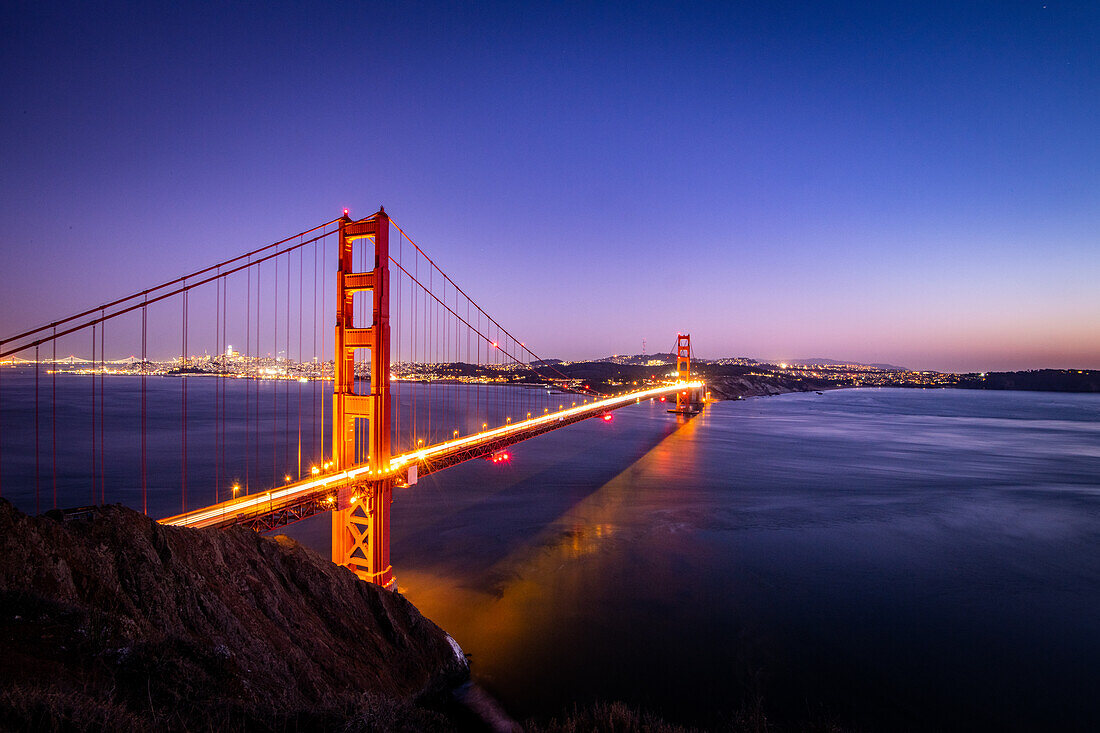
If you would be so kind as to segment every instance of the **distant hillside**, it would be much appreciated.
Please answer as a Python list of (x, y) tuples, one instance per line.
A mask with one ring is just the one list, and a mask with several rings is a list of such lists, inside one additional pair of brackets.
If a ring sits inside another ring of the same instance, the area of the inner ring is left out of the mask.
[(847, 360), (841, 360), (822, 358), (811, 358), (809, 359), (802, 359), (792, 360), (787, 363), (803, 366), (804, 365), (849, 365), (864, 366), (889, 371), (910, 371), (905, 367), (884, 363), (865, 363)]
[(671, 364), (676, 362), (676, 355), (671, 353), (658, 353), (656, 354), (614, 355), (595, 360), (598, 362), (610, 362), (618, 364), (643, 366), (650, 365), (655, 362), (659, 362), (663, 364)]
[(984, 375), (969, 374), (962, 377), (958, 384), (958, 388), (997, 390), (1023, 390), (1092, 393), (1100, 392), (1100, 370), (1069, 370), (1043, 369), (1012, 372), (991, 372)]

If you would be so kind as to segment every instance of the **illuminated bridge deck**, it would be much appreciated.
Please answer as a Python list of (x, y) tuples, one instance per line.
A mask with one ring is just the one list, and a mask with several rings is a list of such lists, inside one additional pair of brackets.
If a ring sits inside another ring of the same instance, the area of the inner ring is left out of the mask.
[(672, 395), (681, 390), (703, 388), (703, 382), (678, 382), (632, 392), (505, 425), (392, 457), (389, 470), (377, 475), (364, 465), (342, 471), (312, 476), (306, 480), (236, 498), (200, 509), (160, 520), (163, 524), (193, 527), (224, 527), (239, 524), (262, 530), (272, 529), (332, 508), (339, 487), (364, 483), (389, 476), (404, 483), (414, 465), (416, 477), (420, 477), (472, 459), (483, 457), (527, 439), (642, 400)]

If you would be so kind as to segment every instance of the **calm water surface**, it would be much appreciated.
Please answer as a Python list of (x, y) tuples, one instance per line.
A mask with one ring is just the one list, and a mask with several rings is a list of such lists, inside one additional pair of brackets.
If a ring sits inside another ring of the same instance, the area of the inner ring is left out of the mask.
[(1100, 715), (1100, 397), (1089, 395), (888, 390), (849, 390), (720, 403), (681, 426), (657, 403), (620, 410), (611, 424), (590, 422), (517, 446), (510, 467), (477, 462), (431, 477), (397, 497), (392, 557), (403, 592), (472, 654), (475, 675), (516, 717), (556, 715), (576, 701), (622, 699), (687, 724), (720, 725), (751, 699), (761, 699), (772, 720), (807, 719), (874, 729), (918, 728), (1097, 729)]
[[(400, 588), (424, 613), (450, 632), (472, 657), (475, 677), (517, 718), (559, 715), (578, 701), (624, 700), (676, 722), (713, 727), (760, 703), (773, 721), (831, 722), (864, 729), (1100, 729), (1100, 396), (952, 391), (848, 390), (719, 403), (682, 425), (658, 401), (618, 410), (613, 422), (589, 421), (514, 446), (510, 465), (474, 461), (426, 478), (394, 499), (392, 557)], [(261, 423), (290, 438), (292, 448), (260, 436), (257, 461), (228, 457), (216, 475), (208, 460), (214, 452), (210, 379), (189, 386), (191, 502), (213, 500), (213, 482), (297, 470), (297, 389), (259, 385)], [(169, 514), (179, 506), (179, 380), (150, 380), (150, 509)], [(108, 501), (140, 501), (135, 399), (139, 379), (112, 378), (107, 407), (106, 493)], [(34, 509), (33, 432), (11, 430), (34, 419), (25, 386), (3, 374), (3, 493), (26, 510)], [(58, 473), (61, 504), (87, 503), (88, 483), (79, 454), (91, 437), (84, 377), (59, 380), (61, 446)], [(291, 526), (290, 532), (327, 555), (327, 515)], [(45, 459), (51, 422), (42, 414), (40, 487), (45, 510), (53, 462)], [(308, 386), (303, 414), (306, 457), (315, 450), (314, 387)], [(243, 387), (233, 385), (229, 405), (244, 405)], [(229, 426), (230, 441), (248, 437)]]

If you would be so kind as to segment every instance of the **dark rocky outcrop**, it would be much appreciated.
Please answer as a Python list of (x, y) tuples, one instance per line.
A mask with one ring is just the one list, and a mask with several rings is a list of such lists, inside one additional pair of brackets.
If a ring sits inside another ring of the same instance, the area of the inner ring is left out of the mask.
[(468, 677), (467, 662), (451, 639), (399, 594), (367, 584), (292, 540), (264, 538), (248, 530), (213, 531), (167, 527), (118, 505), (98, 508), (82, 519), (65, 519), (55, 513), (29, 518), (0, 498), (0, 729), (378, 729), (446, 729), (448, 721), (429, 709), (431, 701)]

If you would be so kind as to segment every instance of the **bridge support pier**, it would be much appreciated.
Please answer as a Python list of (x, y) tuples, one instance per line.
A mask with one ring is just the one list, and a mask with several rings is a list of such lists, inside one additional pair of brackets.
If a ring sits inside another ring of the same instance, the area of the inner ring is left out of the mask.
[(390, 507), (392, 500), (393, 481), (386, 479), (340, 488), (338, 495), (338, 506), (332, 511), (332, 558), (335, 563), (349, 568), (362, 579), (389, 588), (395, 581), (389, 558), (389, 529)]
[[(347, 470), (365, 463), (374, 478), (340, 489), (332, 516), (332, 560), (348, 568), (362, 579), (386, 587), (395, 583), (389, 559), (389, 521), (393, 479), (388, 475), (390, 462), (390, 359), (388, 217), (382, 209), (364, 220), (353, 221), (346, 214), (339, 222), (339, 237), (334, 364), (332, 456), (338, 470)], [(375, 247), (374, 268), (367, 272), (353, 272), (353, 242), (359, 239), (373, 239)], [(368, 349), (370, 353), (369, 393), (361, 395), (356, 388), (355, 355), (356, 349)], [(370, 292), (373, 316), (370, 326), (356, 325), (354, 294)]]

